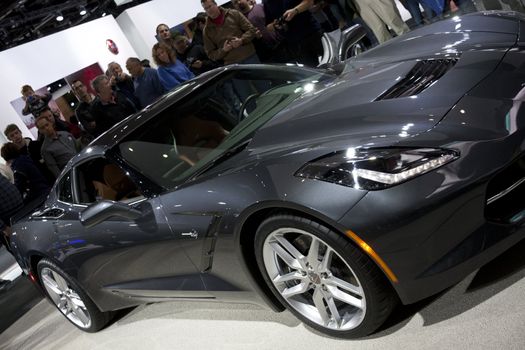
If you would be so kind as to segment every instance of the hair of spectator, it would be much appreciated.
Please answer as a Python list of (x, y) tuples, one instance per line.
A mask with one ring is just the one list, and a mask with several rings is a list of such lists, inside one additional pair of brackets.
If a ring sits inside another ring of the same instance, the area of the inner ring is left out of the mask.
[(114, 68), (116, 65), (120, 66), (117, 62), (113, 61), (108, 64), (108, 66), (107, 70), (110, 74), (111, 76), (113, 73)]
[(198, 23), (204, 23), (206, 22), (206, 18), (207, 16), (205, 12), (200, 12), (194, 17), (194, 21)]
[(19, 127), (15, 124), (11, 124), (7, 125), (4, 131), (4, 133), (6, 137), (12, 132), (16, 130), (20, 131)]
[(21, 93), (24, 94), (25, 92), (34, 91), (32, 87), (31, 86), (26, 84), (27, 85), (23, 85), (21, 89)]
[(3, 159), (7, 162), (14, 159), (18, 157), (20, 153), (19, 152), (18, 145), (17, 147), (14, 143), (8, 142), (3, 145), (1, 149), (0, 153)]
[[(208, 0), (201, 0), (201, 4), (202, 4), (208, 1)], [(209, 0), (211, 1), (215, 4), (216, 4), (216, 1), (214, 0)]]
[(152, 57), (155, 63), (159, 66), (163, 66), (170, 65), (159, 60), (158, 55), (157, 53), (158, 49), (163, 49), (168, 54), (169, 58), (171, 64), (174, 64), (176, 61), (176, 54), (174, 50), (171, 47), (164, 43), (157, 43), (153, 46), (152, 51)]
[(35, 119), (35, 126), (36, 126), (38, 130), (39, 126), (38, 128), (38, 122), (42, 120), (45, 120), (51, 123), (51, 122), (48, 117), (40, 115)]
[(139, 58), (135, 57), (129, 57), (127, 60), (127, 62), (133, 62), (141, 64), (141, 60)]
[(161, 26), (165, 26), (169, 29), (170, 27), (166, 24), (163, 23), (159, 24), (156, 28), (156, 32), (158, 36), (159, 32)]
[(98, 93), (100, 92), (100, 88), (102, 84), (109, 80), (108, 76), (104, 75), (106, 74), (101, 74), (93, 79), (91, 83), (93, 89)]

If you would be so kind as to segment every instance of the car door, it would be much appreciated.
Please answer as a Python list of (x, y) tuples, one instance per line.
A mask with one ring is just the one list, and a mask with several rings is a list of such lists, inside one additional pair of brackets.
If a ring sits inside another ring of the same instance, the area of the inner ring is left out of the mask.
[[(139, 187), (135, 187), (131, 193), (121, 198), (115, 197), (115, 193), (119, 191), (119, 182), (128, 181), (127, 186), (135, 186), (124, 170), (110, 160), (102, 156), (94, 156), (78, 164), (66, 175), (61, 179), (55, 208), (57, 218), (53, 222), (56, 238), (56, 254), (59, 259), (65, 261), (67, 266), (74, 266), (76, 278), (90, 291), (104, 290), (139, 297), (175, 297), (186, 296), (187, 290), (196, 291), (202, 290), (203, 286), (196, 268), (181, 248), (177, 236), (173, 234), (162, 209), (162, 204), (159, 197), (146, 198), (142, 195)], [(101, 190), (97, 183), (107, 187)], [(130, 212), (136, 216), (125, 215)]]

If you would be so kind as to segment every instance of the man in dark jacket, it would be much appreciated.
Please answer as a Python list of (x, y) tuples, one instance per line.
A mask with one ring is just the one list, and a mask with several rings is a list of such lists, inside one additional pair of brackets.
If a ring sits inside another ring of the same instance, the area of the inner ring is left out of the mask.
[[(7, 250), (11, 252), (9, 245), (9, 238), (11, 234), (10, 223), (10, 218), (19, 210), (23, 207), (22, 199), (16, 187), (3, 176), (0, 174), (0, 246), (5, 245)], [(9, 281), (0, 279), (0, 290), (6, 285), (10, 283)]]
[(0, 245), (5, 244), (9, 251), (8, 241), (11, 234), (10, 223), (10, 218), (19, 210), (23, 207), (23, 203), (22, 198), (16, 187), (7, 180), (4, 176), (0, 176), (0, 198), (3, 198), (0, 201)]
[(95, 135), (97, 136), (109, 129), (114, 125), (124, 119), (128, 116), (136, 112), (136, 109), (132, 102), (123, 94), (121, 92), (112, 90), (109, 78), (105, 75), (99, 75), (92, 82), (93, 88), (97, 94), (97, 98), (93, 103), (91, 111), (96, 123)]
[(86, 85), (82, 81), (77, 79), (70, 84), (75, 95), (78, 99), (80, 101), (75, 111), (77, 119), (85, 132), (91, 135), (95, 132), (96, 124), (94, 118), (91, 113), (91, 106), (95, 98), (89, 92)]
[(14, 183), (23, 198), (24, 203), (26, 204), (37, 198), (43, 197), (49, 193), (50, 189), (50, 184), (42, 174), (29, 156), (20, 154), (17, 146), (14, 143), (10, 142), (3, 145), (0, 151), (2, 157), (13, 171), (14, 177)]
[(19, 153), (23, 155), (28, 155), (33, 161), (43, 175), (45, 176), (49, 183), (53, 183), (55, 180), (55, 176), (50, 172), (45, 163), (41, 155), (41, 149), (44, 138), (42, 134), (37, 140), (33, 140), (27, 137), (23, 137), (22, 132), (16, 124), (9, 124), (5, 129), (4, 133), (8, 140), (17, 146)]

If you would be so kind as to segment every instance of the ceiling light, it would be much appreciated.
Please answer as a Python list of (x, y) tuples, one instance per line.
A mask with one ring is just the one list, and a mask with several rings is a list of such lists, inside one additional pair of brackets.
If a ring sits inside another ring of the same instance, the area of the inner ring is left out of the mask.
[(64, 18), (61, 13), (62, 12), (58, 12), (56, 17), (56, 21), (59, 21), (60, 22), (64, 20)]
[(80, 10), (79, 14), (82, 16), (86, 15), (87, 13), (87, 11), (84, 6), (80, 6), (79, 10)]
[(103, 17), (106, 16), (106, 12), (103, 12), (101, 16)]

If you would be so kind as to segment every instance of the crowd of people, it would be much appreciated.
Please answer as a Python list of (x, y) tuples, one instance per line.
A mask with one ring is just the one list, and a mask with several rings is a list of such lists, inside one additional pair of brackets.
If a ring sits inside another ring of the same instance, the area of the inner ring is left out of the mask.
[[(200, 0), (204, 12), (198, 13), (191, 23), (191, 30), (172, 31), (167, 24), (159, 24), (156, 29), (158, 41), (152, 48), (151, 57), (158, 68), (150, 68), (148, 60), (130, 56), (125, 63), (128, 75), (116, 61), (110, 63), (105, 74), (96, 77), (90, 83), (95, 94), (91, 94), (85, 83), (80, 80), (73, 81), (70, 87), (80, 102), (71, 121), (62, 120), (59, 114), (49, 108), (50, 94), (37, 95), (30, 85), (24, 85), (21, 90), (25, 105), (21, 114), (34, 116), (39, 136), (36, 140), (25, 138), (17, 125), (9, 124), (4, 132), (9, 142), (1, 146), (1, 155), (9, 167), (0, 167), (0, 193), (4, 200), (0, 201), (0, 231), (9, 236), (9, 217), (26, 204), (47, 194), (52, 184), (70, 159), (92, 140), (131, 114), (150, 104), (167, 91), (186, 81), (207, 71), (223, 65), (233, 64), (297, 62), (309, 66), (317, 66), (322, 52), (321, 33), (346, 28), (357, 23), (366, 28), (369, 47), (410, 31), (409, 26), (403, 21), (393, 0), (261, 0), (231, 0), (231, 6), (218, 6), (214, 0)], [(413, 17), (409, 24), (413, 28), (443, 18), (451, 11), (451, 0), (400, 0)], [(454, 0), (454, 5), (462, 12), (477, 11), (472, 0)], [(484, 9), (498, 9), (499, 0), (483, 0)], [(502, 0), (514, 9), (523, 11), (523, 4), (518, 0)]]

